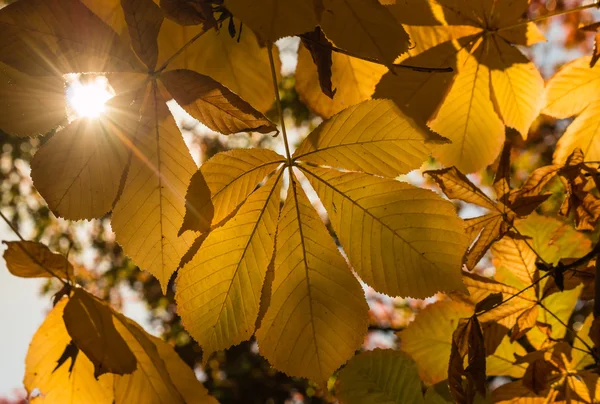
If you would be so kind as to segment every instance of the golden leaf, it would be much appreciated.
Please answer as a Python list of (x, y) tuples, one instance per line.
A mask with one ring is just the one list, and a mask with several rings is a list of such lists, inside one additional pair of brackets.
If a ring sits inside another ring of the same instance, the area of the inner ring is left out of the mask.
[(376, 0), (324, 0), (323, 2), (326, 12), (323, 13), (320, 24), (326, 34), (336, 45), (359, 55), (373, 58), (387, 64), (393, 63), (398, 56), (408, 50), (409, 44), (409, 37), (404, 29), (387, 9)]
[(223, 3), (231, 13), (249, 27), (264, 41), (269, 41), (273, 42), (280, 38), (300, 34), (305, 32), (312, 31), (317, 24), (317, 18), (312, 2), (304, 0), (288, 0), (284, 3), (281, 3), (277, 0), (261, 0), (250, 2), (243, 0), (227, 0)]
[(336, 369), (347, 361), (361, 345), (367, 330), (368, 308), (358, 281), (351, 272), (324, 225), (296, 180), (292, 178), (287, 199), (279, 220), (271, 301), (261, 325), (256, 334), (260, 352), (276, 368), (291, 375), (309, 378), (323, 384)]
[(159, 6), (152, 0), (121, 0), (121, 5), (123, 9), (125, 20), (129, 29), (131, 44), (135, 52), (142, 62), (152, 71), (156, 66), (158, 58), (158, 43), (157, 39), (164, 18), (163, 13)]
[(64, 309), (63, 318), (67, 331), (74, 343), (94, 365), (94, 378), (107, 373), (122, 375), (132, 373), (137, 369), (137, 361), (134, 355), (115, 327), (112, 310), (103, 303), (82, 289), (77, 288), (69, 299)]
[[(323, 123), (304, 140), (294, 153), (294, 159), (299, 161), (390, 177), (395, 177), (419, 167), (427, 158), (433, 146), (442, 142), (442, 139), (424, 131), (398, 109), (393, 102), (384, 100), (366, 101), (346, 109)], [(383, 160), (382, 153), (387, 157)]]
[(415, 363), (412, 359), (402, 352), (392, 350), (374, 349), (376, 350), (361, 353), (351, 359), (340, 373), (337, 380), (336, 397), (344, 404), (360, 404), (395, 403), (399, 404), (408, 403), (423, 404), (423, 395), (421, 391), (421, 384)]
[(335, 90), (335, 94), (330, 98), (322, 92), (321, 88), (318, 84), (318, 76), (309, 52), (304, 46), (300, 46), (298, 54), (298, 63), (295, 76), (296, 80), (296, 89), (301, 99), (312, 111), (325, 118), (329, 118), (346, 108), (371, 98), (378, 82), (387, 70), (384, 66), (354, 58), (336, 52), (332, 53), (332, 86)]
[(60, 77), (34, 77), (26, 75), (0, 62), (0, 128), (7, 133), (18, 136), (35, 136), (45, 134), (66, 121), (66, 98), (64, 90), (64, 80)]
[(416, 188), (408, 184), (358, 173), (345, 173), (325, 168), (301, 167), (327, 210), (333, 227), (354, 269), (363, 280), (378, 291), (393, 296), (423, 298), (434, 295), (437, 291), (465, 290), (460, 279), (462, 258), (467, 246), (467, 240), (463, 231), (463, 224), (456, 214), (454, 206), (429, 191)]
[(128, 161), (128, 134), (118, 126), (114, 120), (107, 117), (96, 119), (79, 119), (50, 138), (36, 153), (32, 161), (32, 178), (35, 186), (46, 201), (49, 207), (57, 216), (72, 220), (76, 220), (100, 217), (111, 210), (118, 193), (122, 175)]
[(426, 383), (433, 384), (446, 379), (448, 375), (448, 363), (450, 356), (452, 336), (461, 318), (466, 318), (473, 315), (473, 307), (466, 304), (450, 300), (436, 302), (428, 306), (416, 316), (415, 320), (405, 329), (398, 334), (401, 342), (400, 349), (412, 357), (416, 361), (421, 379)]
[(206, 363), (213, 352), (228, 348), (250, 338), (253, 334), (259, 310), (261, 292), (267, 269), (274, 251), (277, 222), (280, 206), (281, 171), (272, 177), (263, 187), (251, 194), (234, 217), (223, 226), (212, 231), (208, 236), (192, 260), (180, 270), (178, 275), (176, 299), (179, 313), (187, 331), (199, 342), (203, 349), (203, 359)]
[(116, 239), (123, 248), (125, 253), (141, 268), (150, 272), (159, 279), (164, 293), (170, 278), (178, 266), (181, 259), (194, 241), (194, 236), (190, 231), (178, 238), (178, 232), (183, 222), (185, 210), (185, 194), (192, 175), (197, 169), (188, 149), (155, 84), (148, 86), (142, 121), (138, 125), (134, 149), (123, 192), (115, 206), (112, 219), (112, 227), (116, 234)]
[(5, 242), (7, 248), (3, 255), (8, 269), (13, 275), (25, 278), (32, 278), (43, 277), (48, 278), (53, 276), (47, 270), (51, 271), (58, 276), (64, 279), (69, 279), (73, 274), (73, 267), (64, 256), (52, 252), (43, 243), (28, 241)]
[(269, 133), (277, 130), (274, 124), (269, 121), (263, 114), (257, 111), (249, 104), (216, 81), (209, 77), (190, 70), (172, 70), (161, 74), (160, 79), (177, 103), (189, 113), (211, 129), (226, 135), (243, 131), (252, 132)]

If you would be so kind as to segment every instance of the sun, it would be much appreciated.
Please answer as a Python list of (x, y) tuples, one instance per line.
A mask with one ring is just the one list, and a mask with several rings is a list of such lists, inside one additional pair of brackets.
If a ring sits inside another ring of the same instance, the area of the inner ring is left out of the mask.
[(97, 76), (92, 78), (88, 77), (78, 76), (71, 81), (67, 88), (67, 97), (69, 106), (73, 113), (74, 119), (81, 118), (98, 118), (105, 112), (105, 103), (109, 100), (114, 97), (114, 93), (106, 77), (102, 76)]

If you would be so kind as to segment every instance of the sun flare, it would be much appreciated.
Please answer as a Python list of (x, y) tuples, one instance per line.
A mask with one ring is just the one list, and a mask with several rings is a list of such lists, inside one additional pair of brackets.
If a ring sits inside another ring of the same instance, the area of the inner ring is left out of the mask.
[(105, 112), (105, 103), (113, 97), (114, 93), (111, 88), (106, 77), (99, 76), (92, 79), (87, 79), (84, 81), (80, 78), (73, 80), (67, 89), (67, 96), (70, 107), (76, 118), (98, 118)]

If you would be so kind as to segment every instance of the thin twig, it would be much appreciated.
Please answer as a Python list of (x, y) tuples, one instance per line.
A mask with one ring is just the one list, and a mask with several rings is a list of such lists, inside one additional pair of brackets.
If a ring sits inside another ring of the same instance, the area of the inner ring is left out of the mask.
[(583, 339), (577, 334), (577, 332), (570, 327), (565, 323), (556, 315), (551, 311), (540, 301), (536, 303), (562, 325), (564, 326), (566, 330), (573, 334), (573, 336), (577, 339), (588, 349), (588, 353), (592, 355), (597, 363), (600, 363), (600, 358), (597, 357), (592, 347)]
[(550, 271), (544, 275), (539, 278), (531, 284), (525, 288), (521, 290), (515, 294), (510, 296), (506, 299), (494, 306), (476, 313), (477, 316), (480, 316), (488, 312), (497, 308), (502, 305), (519, 296), (539, 283), (544, 279), (550, 276), (552, 272)]
[[(26, 249), (20, 244), (17, 244), (21, 249), (33, 262), (39, 266), (53, 277), (61, 281), (65, 286), (69, 284), (59, 276), (53, 271), (46, 267), (34, 256)], [(18, 230), (12, 224), (8, 218), (0, 211), (0, 216), (6, 223), (10, 228), (18, 237), (22, 242), (28, 241), (24, 239)]]
[(407, 69), (420, 72), (433, 73), (444, 73), (453, 72), (454, 70), (452, 67), (438, 68), (431, 67), (433, 68), (401, 64), (391, 64), (384, 63), (376, 59), (368, 57), (358, 55), (343, 49), (339, 48), (335, 46), (330, 46), (326, 44), (319, 42), (305, 35), (299, 35), (304, 40), (309, 41), (320, 47), (355, 58), (382, 65), (388, 67)]

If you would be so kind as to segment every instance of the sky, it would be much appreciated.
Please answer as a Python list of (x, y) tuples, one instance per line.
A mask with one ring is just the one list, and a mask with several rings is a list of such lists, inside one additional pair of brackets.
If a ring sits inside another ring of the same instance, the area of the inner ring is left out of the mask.
[[(46, 314), (51, 307), (50, 297), (40, 297), (40, 289), (45, 280), (37, 279), (26, 279), (15, 277), (8, 271), (4, 260), (0, 258), (0, 318), (2, 322), (0, 336), (0, 397), (12, 397), (15, 390), (22, 388), (22, 382), (25, 368), (24, 363), (29, 343), (35, 332), (44, 320)], [(16, 240), (14, 236), (3, 222), (0, 226), (0, 240)], [(0, 247), (0, 253), (4, 253), (6, 247), (3, 243)]]

